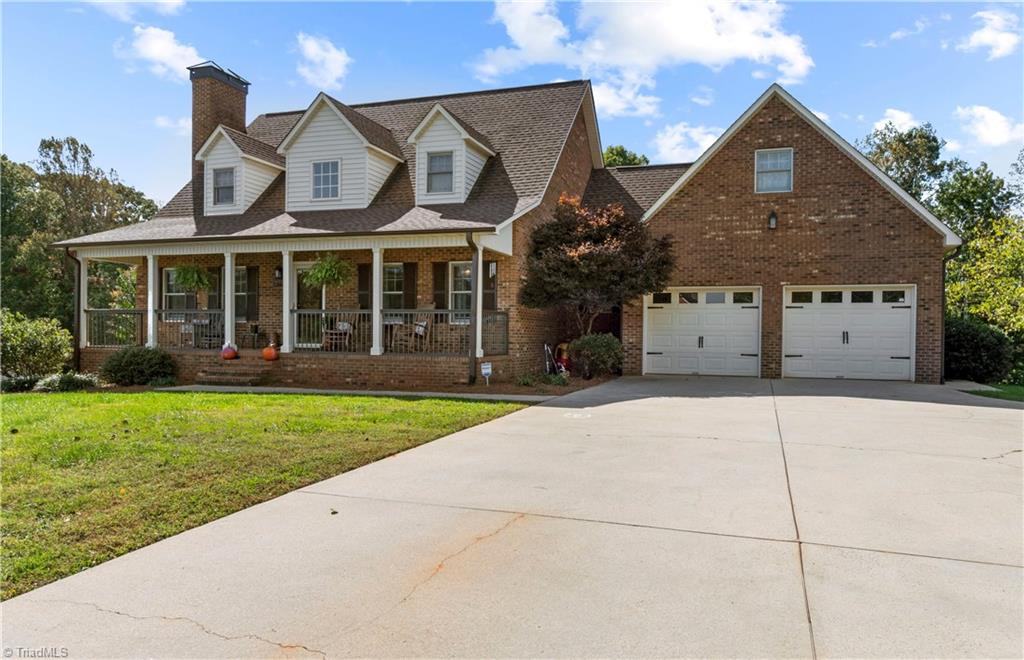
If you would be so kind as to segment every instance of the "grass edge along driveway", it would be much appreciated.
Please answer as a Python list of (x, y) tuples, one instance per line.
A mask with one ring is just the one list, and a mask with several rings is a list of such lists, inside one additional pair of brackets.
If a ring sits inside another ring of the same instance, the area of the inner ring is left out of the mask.
[(154, 542), (282, 494), (525, 407), (518, 403), (389, 397), (141, 392), (119, 393), (15, 394), (2, 397), (2, 529), (0, 575), (4, 600)]

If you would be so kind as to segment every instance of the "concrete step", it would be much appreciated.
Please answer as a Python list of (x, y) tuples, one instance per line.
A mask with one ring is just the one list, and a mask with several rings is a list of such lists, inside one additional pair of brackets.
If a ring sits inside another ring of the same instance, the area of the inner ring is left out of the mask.
[(208, 385), (225, 385), (248, 386), (263, 384), (264, 379), (261, 374), (253, 375), (221, 374), (200, 372), (196, 378), (196, 383)]

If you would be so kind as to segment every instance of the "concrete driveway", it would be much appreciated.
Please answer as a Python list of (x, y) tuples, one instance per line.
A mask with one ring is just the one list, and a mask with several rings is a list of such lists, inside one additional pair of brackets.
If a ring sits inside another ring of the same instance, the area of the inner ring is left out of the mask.
[(1024, 414), (1019, 406), (929, 386), (892, 383), (629, 377), (483, 424), (205, 525), (9, 601), (3, 608), (4, 648), (65, 647), (72, 657), (541, 656), (1019, 656), (1022, 651), (1022, 441)]

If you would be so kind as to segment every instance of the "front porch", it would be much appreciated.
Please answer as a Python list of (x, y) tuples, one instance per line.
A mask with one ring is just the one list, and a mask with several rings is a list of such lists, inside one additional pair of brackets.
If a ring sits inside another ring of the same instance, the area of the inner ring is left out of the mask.
[[(396, 382), (393, 370), (420, 369), (437, 373), (429, 382), (466, 381), (477, 358), (498, 359), (509, 353), (509, 299), (504, 255), (483, 248), (471, 249), (463, 238), (463, 245), (432, 248), (403, 247), (336, 250), (225, 251), (218, 253), (79, 255), (79, 342), (85, 368), (100, 363), (107, 354), (127, 346), (161, 347), (174, 353), (183, 383), (193, 381), (218, 360), (223, 346), (235, 346), (249, 365), (258, 360), (259, 350), (274, 342), (281, 352), (280, 366), (273, 370), (276, 382), (314, 385), (327, 381), (336, 385)], [(136, 268), (136, 307), (129, 309), (94, 309), (80, 303), (88, 300), (88, 266), (91, 261), (115, 261)], [(340, 286), (309, 286), (302, 274), (325, 252), (332, 252), (353, 264), (353, 279)], [(208, 290), (186, 291), (175, 282), (175, 269), (187, 264), (205, 269), (211, 282)]]

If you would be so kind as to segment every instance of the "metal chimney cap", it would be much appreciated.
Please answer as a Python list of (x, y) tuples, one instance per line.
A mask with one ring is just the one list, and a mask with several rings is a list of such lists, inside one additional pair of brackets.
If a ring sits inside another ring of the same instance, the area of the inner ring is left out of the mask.
[(247, 93), (250, 82), (243, 78), (232, 70), (224, 68), (212, 60), (208, 60), (192, 66), (187, 67), (190, 73), (190, 81), (202, 78), (212, 78), (220, 81), (242, 91)]

